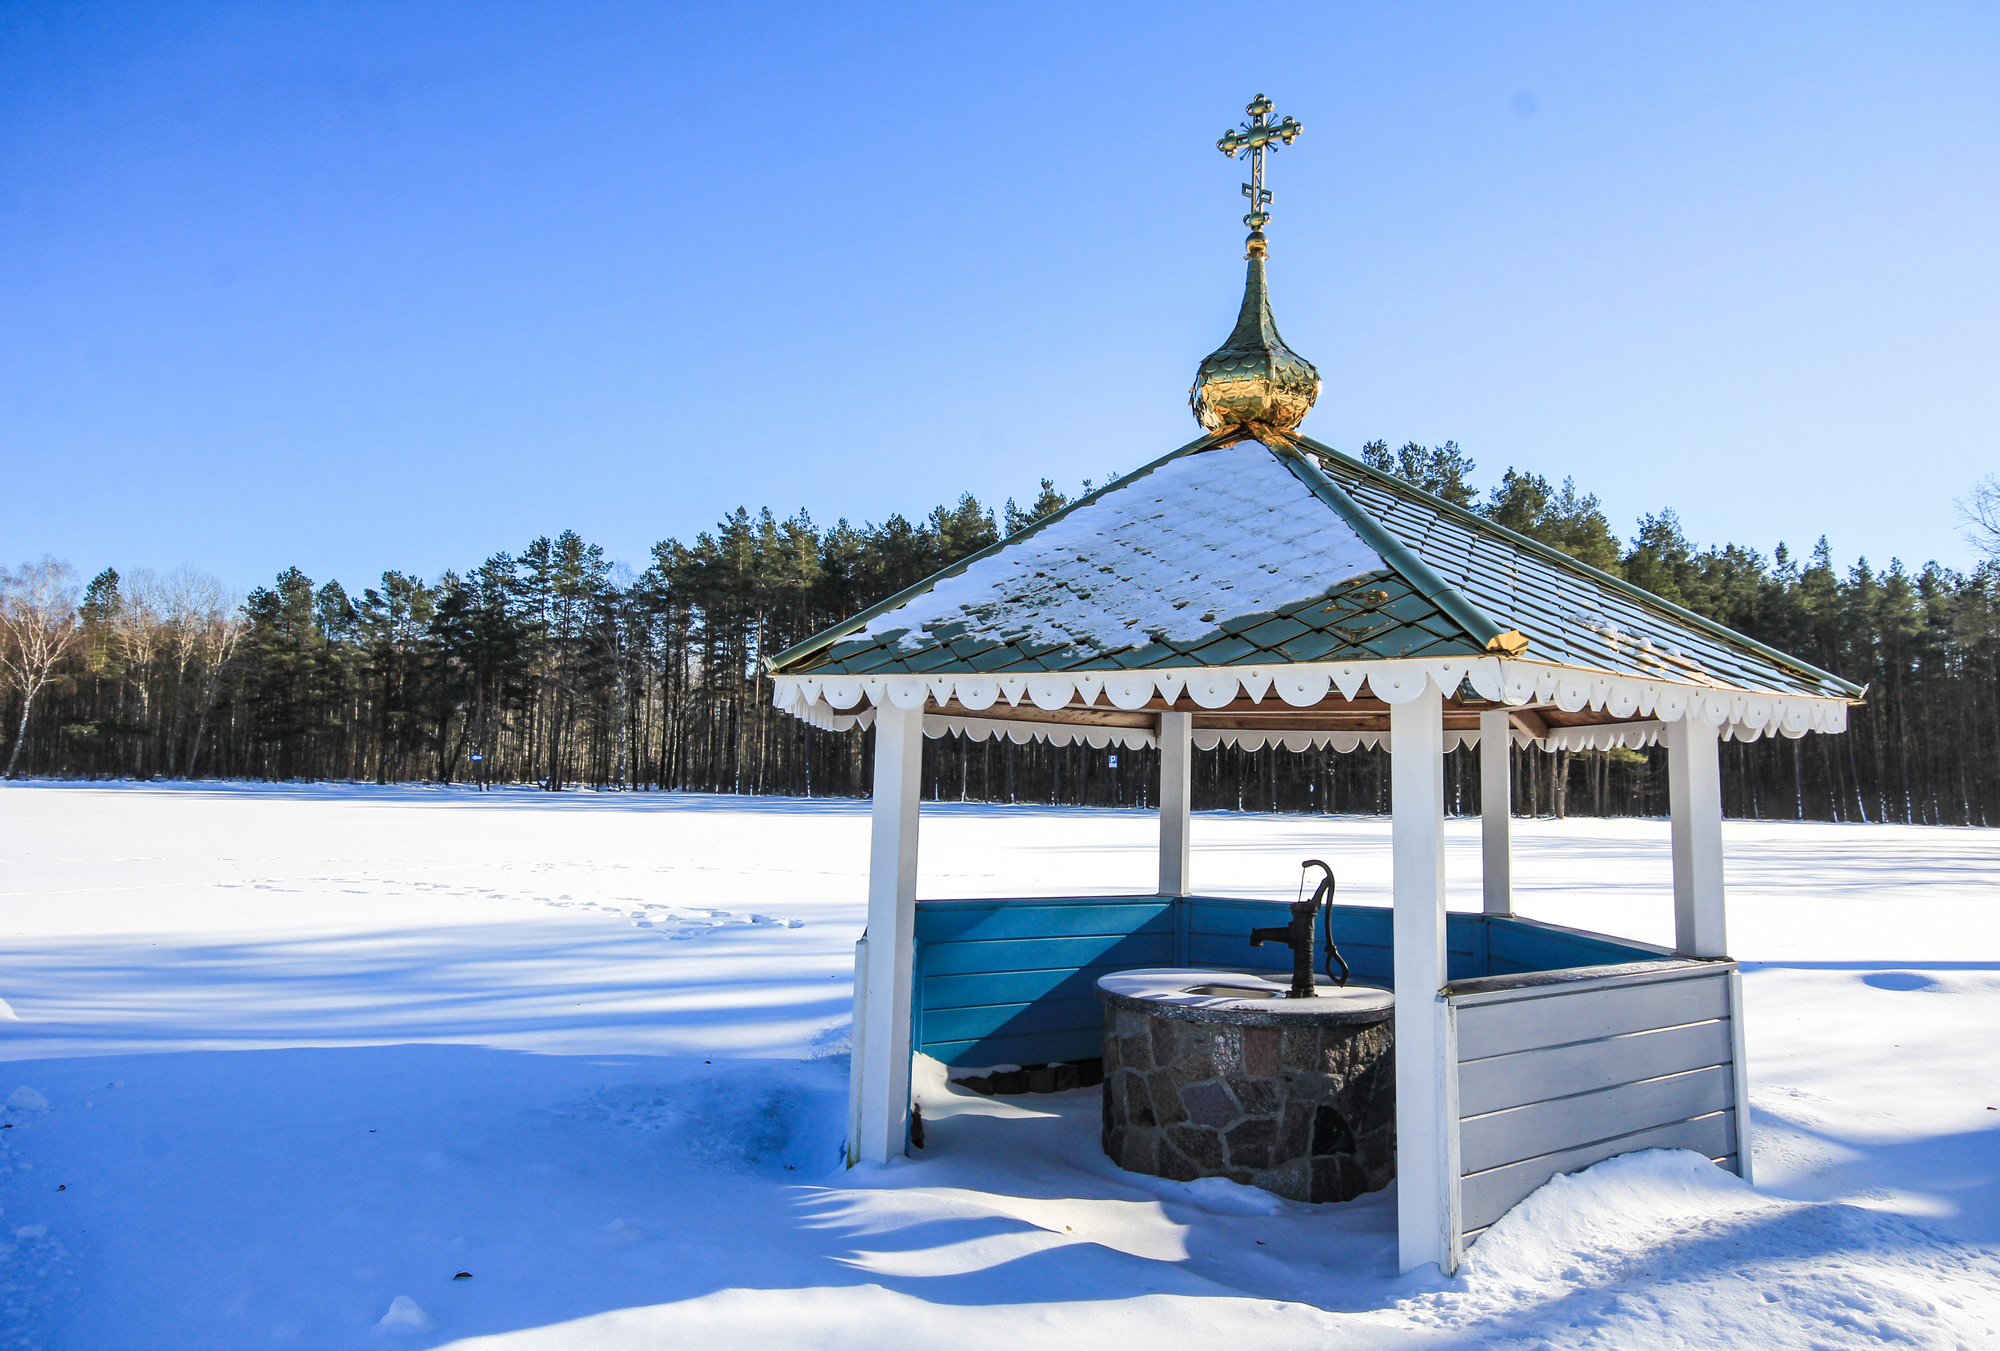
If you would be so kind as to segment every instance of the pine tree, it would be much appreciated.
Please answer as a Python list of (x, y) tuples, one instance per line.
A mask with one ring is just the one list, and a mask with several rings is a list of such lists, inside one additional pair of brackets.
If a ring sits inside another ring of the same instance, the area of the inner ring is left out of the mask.
[[(77, 633), (31, 700), (14, 685), (0, 714), (13, 733), (10, 759), (36, 773), (172, 772), (294, 777), (455, 778), (469, 762), (479, 782), (865, 794), (868, 738), (820, 732), (774, 710), (765, 662), (779, 651), (990, 545), (1002, 523), (970, 494), (918, 516), (819, 527), (805, 513), (735, 510), (689, 544), (662, 540), (639, 575), (620, 571), (573, 531), (427, 583), (397, 572), (355, 597), (290, 568), (235, 609), (190, 578), (105, 569), (84, 589), (69, 621)], [(1367, 462), (1621, 575), (1673, 602), (1870, 687), (1843, 737), (1772, 738), (1724, 746), (1726, 810), (1736, 815), (2000, 824), (2000, 562), (1960, 574), (1934, 564), (1838, 567), (1825, 539), (1807, 556), (1693, 542), (1670, 508), (1641, 517), (1629, 544), (1615, 539), (1595, 497), (1512, 467), (1482, 502), (1469, 482), (1474, 462), (1455, 444), (1363, 447)], [(933, 796), (1104, 803), (1145, 800), (1143, 751), (1110, 776), (1088, 748), (944, 741), (924, 746), (924, 788)], [(1383, 755), (1242, 753), (1223, 746), (1197, 760), (1197, 802), (1320, 811), (1387, 809)], [(1665, 810), (1663, 751), (1548, 753), (1517, 750), (1520, 809), (1613, 813)], [(1477, 811), (1477, 780), (1465, 751), (1445, 764), (1454, 810)], [(1045, 479), (1034, 505), (1000, 513), (1012, 533), (1067, 503)]]

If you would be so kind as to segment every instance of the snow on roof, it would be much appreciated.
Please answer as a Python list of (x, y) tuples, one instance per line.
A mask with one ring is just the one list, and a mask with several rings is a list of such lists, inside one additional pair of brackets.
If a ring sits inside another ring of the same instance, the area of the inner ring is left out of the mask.
[(774, 659), (770, 669), (787, 675), (998, 674), (1098, 670), (1171, 670), (1473, 656), (1494, 652), (1491, 635), (1512, 629), (1527, 640), (1526, 659), (1652, 680), (1837, 699), (1856, 697), (1859, 689), (1306, 439), (1310, 452), (1246, 441), (1217, 449), (1207, 440), (1182, 449)]
[(978, 560), (964, 571), (939, 581), (925, 594), (868, 622), (861, 633), (902, 653), (914, 653), (946, 637), (1102, 656), (1158, 642), (1186, 650), (1217, 634), (1220, 621), (1326, 595), (1330, 586), (1384, 569), (1383, 559), (1260, 445), (1249, 443), (1161, 463), (1133, 477), (1125, 487), (1062, 516), (1019, 543)]
[(1694, 615), (1677, 614), (1666, 602), (1463, 511), (1459, 511), (1328, 450), (1322, 461), (1328, 474), (1365, 511), (1409, 547), (1480, 610), (1529, 637), (1528, 656), (1541, 661), (1657, 679), (1836, 698), (1856, 697), (1859, 688)]

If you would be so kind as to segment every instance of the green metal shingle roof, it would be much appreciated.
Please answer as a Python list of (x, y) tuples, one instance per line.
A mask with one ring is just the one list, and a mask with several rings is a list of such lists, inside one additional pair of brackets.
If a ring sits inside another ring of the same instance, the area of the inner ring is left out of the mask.
[(1122, 478), (1026, 530), (774, 658), (770, 669), (779, 674), (1005, 673), (1275, 665), (1488, 654), (1511, 629), (1529, 642), (1523, 658), (1646, 677), (1840, 698), (1859, 696), (1861, 690), (1307, 440), (1317, 459), (1290, 447), (1204, 438)]

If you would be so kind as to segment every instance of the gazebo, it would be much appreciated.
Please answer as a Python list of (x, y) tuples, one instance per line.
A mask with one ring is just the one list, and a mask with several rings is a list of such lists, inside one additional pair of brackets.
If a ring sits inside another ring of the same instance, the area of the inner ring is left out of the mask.
[[(1235, 331), (1201, 366), (1190, 399), (1205, 435), (771, 661), (777, 706), (825, 730), (875, 729), (868, 932), (857, 949), (850, 1161), (883, 1161), (906, 1152), (914, 1052), (962, 1065), (1086, 1059), (1103, 1033), (1088, 983), (1117, 968), (1253, 960), (1242, 935), (1270, 904), (1190, 894), (1189, 769), (1194, 748), (1387, 749), (1391, 757), (1393, 907), (1337, 906), (1332, 921), (1358, 972), (1393, 985), (1400, 1265), (1455, 1268), (1465, 1243), (1546, 1178), (1637, 1147), (1691, 1147), (1744, 1174), (1741, 985), (1726, 944), (1718, 743), (1842, 730), (1861, 689), (1399, 480), (1297, 432), (1320, 389), (1317, 371), (1283, 344), (1272, 318), (1265, 274), (1263, 155), (1300, 131), (1260, 96), (1220, 148), (1251, 157), (1248, 277)], [(922, 903), (916, 895), (921, 741), (945, 736), (1159, 749), (1158, 885), (1153, 895)], [(1672, 951), (1514, 915), (1509, 878), (1509, 742), (1555, 749), (1668, 746), (1675, 937)], [(1484, 913), (1446, 915), (1443, 754), (1462, 745), (1481, 748)]]

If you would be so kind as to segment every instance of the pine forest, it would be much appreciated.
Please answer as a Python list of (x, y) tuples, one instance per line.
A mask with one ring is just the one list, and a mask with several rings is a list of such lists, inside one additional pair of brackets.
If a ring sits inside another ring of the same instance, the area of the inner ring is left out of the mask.
[[(0, 574), (0, 664), (8, 776), (410, 781), (536, 788), (852, 796), (868, 792), (869, 734), (819, 732), (775, 710), (760, 661), (1061, 507), (1067, 500), (1047, 479), (1036, 502), (992, 511), (968, 495), (916, 522), (898, 516), (859, 526), (739, 509), (690, 542), (662, 541), (637, 573), (569, 531), (429, 581), (393, 570), (357, 591), (289, 569), (243, 598), (202, 574), (102, 571), (89, 581), (52, 558)], [(1737, 817), (1991, 825), (2000, 813), (2000, 555), (1967, 574), (1936, 566), (1837, 566), (1824, 539), (1808, 554), (1690, 543), (1671, 510), (1642, 518), (1631, 540), (1620, 540), (1592, 494), (1511, 468), (1483, 499), (1466, 482), (1474, 465), (1457, 447), (1373, 443), (1362, 454), (1374, 465), (1739, 631), (1869, 687), (1847, 734), (1723, 745), (1725, 811)], [(1146, 807), (1156, 779), (1152, 752), (946, 738), (925, 744), (926, 798)], [(1196, 755), (1196, 807), (1307, 812), (1386, 812), (1387, 753), (1222, 749)], [(1516, 812), (1547, 815), (1664, 815), (1664, 750), (1546, 751), (1515, 749)], [(1447, 757), (1447, 801), (1454, 812), (1479, 811), (1475, 749)]]

